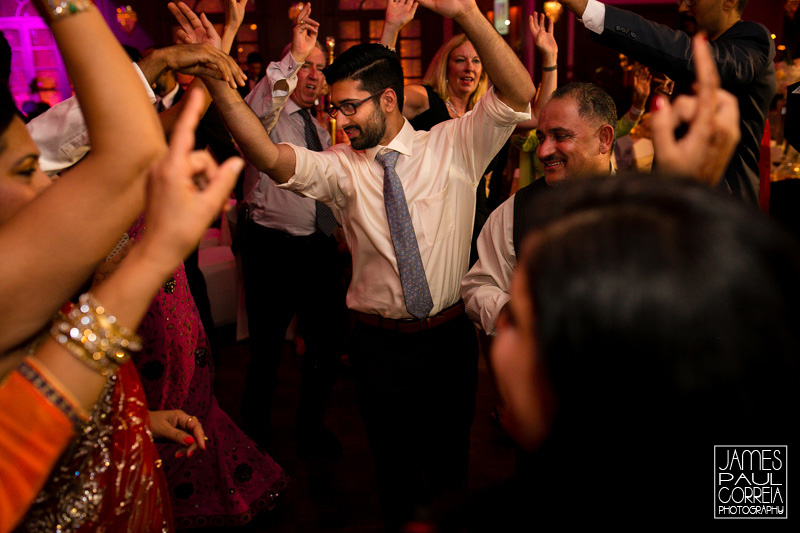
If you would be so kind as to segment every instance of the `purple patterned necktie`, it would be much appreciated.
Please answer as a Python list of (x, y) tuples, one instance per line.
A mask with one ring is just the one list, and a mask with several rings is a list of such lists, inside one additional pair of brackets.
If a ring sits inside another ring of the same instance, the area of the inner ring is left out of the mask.
[[(298, 112), (304, 121), (304, 133), (307, 149), (314, 151), (323, 151), (322, 145), (311, 117), (310, 112), (306, 109), (300, 109)], [(337, 223), (332, 211), (329, 207), (319, 201), (315, 201), (316, 209), (316, 225), (325, 235), (330, 236), (336, 227)]]
[(421, 258), (419, 248), (401, 181), (395, 169), (399, 153), (391, 149), (375, 157), (384, 169), (384, 201), (390, 233), (397, 261), (406, 308), (410, 314), (419, 319), (426, 318), (434, 306)]

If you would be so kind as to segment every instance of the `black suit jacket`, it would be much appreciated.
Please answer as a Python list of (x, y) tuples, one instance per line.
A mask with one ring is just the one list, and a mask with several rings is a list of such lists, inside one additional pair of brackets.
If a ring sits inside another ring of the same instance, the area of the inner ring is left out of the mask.
[[(741, 140), (725, 174), (725, 181), (733, 194), (757, 203), (759, 186), (759, 148), (776, 83), (774, 66), (775, 48), (767, 28), (754, 22), (740, 21), (710, 43), (720, 75), (722, 87), (738, 98), (741, 121)], [(691, 37), (687, 34), (650, 21), (628, 11), (606, 5), (604, 31), (601, 35), (592, 34), (595, 40), (613, 48), (675, 80), (677, 92), (688, 93), (694, 80), (691, 45)]]

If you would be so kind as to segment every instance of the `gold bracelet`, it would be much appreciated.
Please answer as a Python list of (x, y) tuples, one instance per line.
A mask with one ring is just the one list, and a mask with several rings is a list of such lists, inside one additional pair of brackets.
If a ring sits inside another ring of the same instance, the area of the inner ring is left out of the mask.
[[(86, 325), (88, 316), (88, 323), (93, 324), (92, 330), (100, 337), (100, 343), (104, 339), (108, 340), (112, 350), (116, 352), (122, 351), (127, 352), (139, 352), (142, 348), (140, 337), (123, 326), (117, 323), (115, 316), (106, 313), (104, 306), (97, 301), (91, 293), (87, 292), (79, 296), (79, 306), (72, 312), (81, 319), (81, 324)], [(75, 313), (76, 310), (81, 314)]]
[(41, 6), (39, 11), (46, 20), (51, 23), (66, 17), (76, 14), (80, 12), (88, 10), (95, 5), (92, 0), (43, 0), (44, 6)]
[(51, 329), (51, 335), (63, 346), (84, 363), (105, 376), (116, 371), (117, 367), (129, 360), (131, 352), (138, 352), (142, 348), (141, 339), (126, 328), (117, 324), (115, 317), (106, 313), (105, 309), (89, 292), (80, 296), (78, 305), (58, 314)]

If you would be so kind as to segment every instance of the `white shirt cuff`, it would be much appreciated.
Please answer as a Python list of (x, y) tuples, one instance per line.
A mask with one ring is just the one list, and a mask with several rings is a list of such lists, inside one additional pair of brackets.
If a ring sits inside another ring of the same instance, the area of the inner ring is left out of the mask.
[(597, 0), (588, 0), (586, 8), (580, 20), (587, 29), (597, 34), (602, 34), (604, 27), (605, 9), (605, 5)]
[(156, 96), (153, 91), (153, 90), (137, 63), (134, 62), (133, 64), (135, 72), (137, 73), (145, 89), (150, 100), (151, 104), (156, 104), (157, 100)]
[(279, 79), (284, 79), (288, 81), (294, 79), (296, 84), (296, 73), (302, 65), (295, 60), (290, 50), (281, 61), (272, 63), (268, 67), (267, 75), (272, 82), (272, 96), (277, 98), (287, 96), (293, 91), (296, 85), (292, 85), (290, 81), (288, 89), (284, 84), (277, 83)]

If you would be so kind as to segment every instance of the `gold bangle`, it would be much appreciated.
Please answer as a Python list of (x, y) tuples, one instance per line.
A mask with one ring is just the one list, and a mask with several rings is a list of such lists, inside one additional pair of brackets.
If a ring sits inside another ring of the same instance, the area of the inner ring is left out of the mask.
[(108, 338), (113, 338), (117, 339), (121, 342), (121, 346), (127, 350), (136, 351), (141, 351), (141, 341), (139, 337), (125, 327), (117, 323), (116, 317), (106, 313), (105, 307), (93, 297), (95, 296), (88, 292), (83, 294), (79, 298), (79, 305), (77, 309), (83, 315), (90, 315), (96, 320), (100, 327), (109, 332)]
[(70, 352), (81, 362), (106, 377), (115, 373), (118, 368), (118, 364), (114, 363), (100, 351), (92, 353), (80, 342), (81, 334), (79, 330), (64, 320), (55, 320), (50, 332), (53, 337), (59, 344)]
[(88, 10), (95, 5), (92, 0), (43, 0), (44, 6), (41, 5), (40, 12), (49, 23), (52, 23), (63, 18)]
[(50, 334), (63, 346), (84, 363), (105, 376), (116, 371), (118, 366), (128, 361), (131, 353), (140, 351), (142, 347), (140, 338), (124, 327), (117, 324), (115, 317), (106, 313), (105, 308), (89, 293), (81, 294), (78, 306), (74, 306), (65, 313), (60, 312), (54, 321)]

